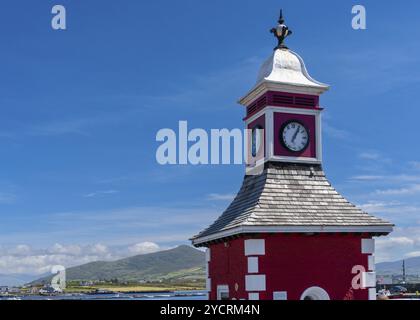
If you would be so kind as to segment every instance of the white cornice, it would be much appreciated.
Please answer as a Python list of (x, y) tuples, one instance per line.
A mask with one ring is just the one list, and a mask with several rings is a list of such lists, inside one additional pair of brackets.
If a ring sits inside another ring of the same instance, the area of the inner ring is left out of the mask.
[(210, 241), (219, 239), (239, 234), (250, 233), (376, 233), (387, 234), (393, 231), (393, 226), (389, 225), (379, 225), (377, 226), (242, 226), (219, 232), (204, 237), (200, 237), (192, 239), (193, 245), (199, 245)]
[(247, 106), (254, 101), (259, 97), (268, 91), (276, 91), (301, 94), (319, 95), (328, 90), (328, 88), (312, 86), (301, 86), (290, 84), (281, 84), (274, 82), (264, 80), (258, 84), (252, 89), (243, 97), (237, 102), (243, 106)]

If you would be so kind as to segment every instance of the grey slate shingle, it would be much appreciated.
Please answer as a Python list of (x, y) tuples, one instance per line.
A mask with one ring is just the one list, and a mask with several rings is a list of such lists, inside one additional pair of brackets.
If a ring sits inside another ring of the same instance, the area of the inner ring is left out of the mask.
[(241, 226), (394, 226), (390, 223), (375, 217), (364, 212), (349, 202), (334, 189), (327, 179), (320, 165), (302, 165), (278, 163), (268, 163), (260, 176), (245, 176), (242, 187), (233, 201), (220, 217), (211, 225), (193, 238), (193, 240)]

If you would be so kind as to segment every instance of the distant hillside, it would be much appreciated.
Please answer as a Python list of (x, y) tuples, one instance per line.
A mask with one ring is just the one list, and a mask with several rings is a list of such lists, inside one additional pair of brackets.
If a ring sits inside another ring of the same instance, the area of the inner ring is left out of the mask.
[[(117, 279), (120, 281), (161, 280), (169, 279), (174, 280), (204, 279), (205, 270), (204, 266), (205, 260), (205, 253), (189, 246), (183, 245), (173, 249), (147, 254), (139, 255), (114, 261), (97, 261), (74, 267), (68, 268), (66, 272), (67, 281), (76, 280), (106, 280)], [(31, 283), (38, 283), (50, 281), (50, 277), (37, 280)]]
[[(378, 274), (383, 275), (395, 275), (402, 274), (402, 266), (403, 260), (397, 260), (399, 261), (389, 262), (384, 262), (376, 264), (376, 270)], [(411, 275), (415, 274), (419, 274), (420, 276), (420, 257), (414, 257), (412, 258), (405, 259), (405, 261), (406, 273)]]

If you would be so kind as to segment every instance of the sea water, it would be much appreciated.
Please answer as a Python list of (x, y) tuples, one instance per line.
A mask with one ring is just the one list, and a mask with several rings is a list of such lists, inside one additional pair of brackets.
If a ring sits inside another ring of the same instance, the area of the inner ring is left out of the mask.
[(0, 300), (206, 300), (206, 291), (177, 291), (175, 292), (152, 292), (132, 293), (128, 294), (122, 293), (100, 294), (66, 294), (51, 296), (46, 296), (30, 295), (26, 296), (6, 297), (0, 297)]

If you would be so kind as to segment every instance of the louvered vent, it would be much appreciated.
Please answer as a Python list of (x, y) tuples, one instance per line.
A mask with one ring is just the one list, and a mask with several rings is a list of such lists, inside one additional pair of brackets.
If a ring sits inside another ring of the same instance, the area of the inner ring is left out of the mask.
[(262, 109), (262, 108), (266, 106), (267, 102), (267, 99), (265, 95), (258, 100), (247, 108), (247, 114), (248, 116), (257, 112)]
[(315, 98), (309, 97), (305, 97), (289, 95), (277, 94), (273, 94), (272, 99), (274, 104), (291, 105), (295, 106), (310, 107), (314, 107), (316, 106), (316, 102)]
[(261, 110), (267, 105), (296, 107), (313, 108), (317, 107), (318, 103), (317, 97), (306, 96), (300, 95), (287, 94), (276, 92), (270, 92), (260, 98), (251, 105), (247, 107), (247, 116), (251, 116)]
[(302, 106), (306, 106), (311, 107), (315, 106), (316, 103), (314, 98), (306, 97), (295, 97), (295, 105)]
[(280, 104), (285, 104), (289, 105), (294, 104), (294, 98), (293, 96), (277, 94), (274, 94), (273, 97), (273, 103)]

